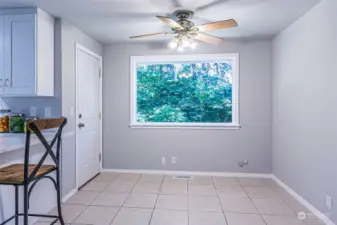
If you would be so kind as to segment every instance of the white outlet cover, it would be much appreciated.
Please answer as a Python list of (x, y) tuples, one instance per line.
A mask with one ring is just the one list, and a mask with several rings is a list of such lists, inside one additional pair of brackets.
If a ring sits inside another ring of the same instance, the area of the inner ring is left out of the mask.
[(172, 164), (176, 164), (177, 162), (177, 157), (173, 157), (172, 156), (171, 161)]
[(32, 117), (36, 117), (37, 115), (37, 108), (33, 106), (31, 106), (30, 109), (30, 116)]
[(166, 158), (164, 157), (161, 158), (162, 162), (162, 165), (165, 165), (166, 163)]
[(332, 208), (332, 198), (328, 195), (326, 195), (326, 205), (327, 209), (331, 210)]
[(45, 115), (44, 116), (48, 118), (49, 117), (51, 117), (51, 107), (45, 107), (44, 109), (44, 113)]

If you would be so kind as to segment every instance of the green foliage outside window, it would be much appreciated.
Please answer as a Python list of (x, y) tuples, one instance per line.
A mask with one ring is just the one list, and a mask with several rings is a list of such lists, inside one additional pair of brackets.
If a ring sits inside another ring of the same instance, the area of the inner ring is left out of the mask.
[(222, 63), (186, 63), (182, 64), (176, 63), (168, 64), (147, 64), (137, 63), (137, 123), (143, 123), (149, 122), (154, 123), (158, 122), (163, 123), (167, 122), (178, 123), (232, 123), (232, 67), (230, 63), (220, 62)]

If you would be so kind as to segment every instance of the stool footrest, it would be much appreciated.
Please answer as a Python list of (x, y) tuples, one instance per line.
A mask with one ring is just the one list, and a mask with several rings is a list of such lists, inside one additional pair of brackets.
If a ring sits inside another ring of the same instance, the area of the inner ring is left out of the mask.
[[(58, 218), (60, 217), (56, 215), (52, 215), (38, 214), (28, 214), (28, 216), (37, 217), (52, 218)], [(22, 215), (24, 214), (19, 214)]]
[(59, 221), (59, 218), (57, 218), (50, 224), (53, 225), (58, 221)]
[(3, 225), (7, 223), (18, 216), (19, 215), (15, 215), (11, 217), (6, 220), (0, 224), (1, 225)]
[[(55, 218), (55, 220), (50, 224), (55, 224), (59, 219), (60, 217), (56, 215), (52, 215), (38, 214), (28, 214), (28, 216), (35, 217), (51, 218)], [(23, 213), (19, 213), (17, 214), (12, 216), (6, 220), (4, 222), (0, 223), (0, 225), (3, 225), (16, 218), (17, 217), (25, 215)]]

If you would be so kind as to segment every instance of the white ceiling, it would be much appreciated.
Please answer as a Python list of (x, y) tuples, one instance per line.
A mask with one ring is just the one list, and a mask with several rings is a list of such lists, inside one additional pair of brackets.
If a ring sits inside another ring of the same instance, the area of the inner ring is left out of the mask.
[[(195, 11), (193, 20), (196, 25), (215, 21), (228, 19), (232, 18), (237, 20), (240, 27), (215, 31), (208, 33), (224, 38), (251, 38), (272, 37), (288, 26), (321, 0), (0, 0), (0, 7), (8, 7), (37, 6), (56, 17), (61, 17), (72, 23), (97, 40), (103, 43), (110, 43), (122, 41), (128, 41), (128, 36), (167, 31), (171, 29), (154, 16), (157, 15), (172, 16), (173, 12), (179, 9), (186, 9)], [(168, 37), (163, 37), (157, 38), (155, 37), (150, 40), (160, 40)]]

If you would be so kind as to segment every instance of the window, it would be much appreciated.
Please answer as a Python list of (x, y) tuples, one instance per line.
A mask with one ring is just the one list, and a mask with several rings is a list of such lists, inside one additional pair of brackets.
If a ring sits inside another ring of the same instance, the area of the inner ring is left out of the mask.
[(131, 127), (161, 127), (198, 128), (239, 128), (238, 108), (239, 69), (238, 54), (207, 54), (203, 55), (131, 56)]

